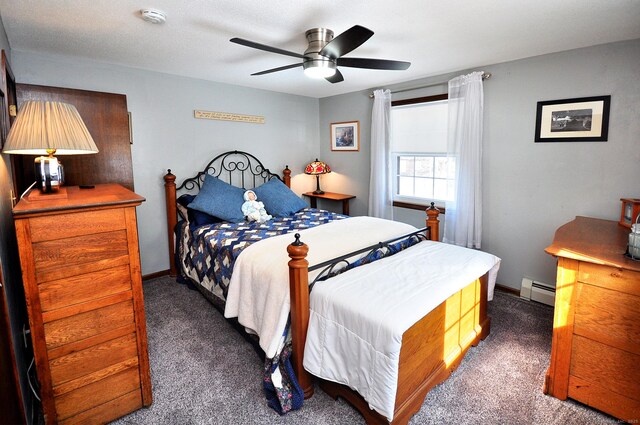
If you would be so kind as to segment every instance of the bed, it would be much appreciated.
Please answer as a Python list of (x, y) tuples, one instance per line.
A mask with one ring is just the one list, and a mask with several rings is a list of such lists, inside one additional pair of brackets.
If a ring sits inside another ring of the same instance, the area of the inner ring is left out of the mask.
[[(443, 258), (465, 257), (469, 250), (438, 243), (438, 211), (432, 206), (427, 212), (427, 228), (417, 230), (411, 226), (364, 217), (349, 218), (305, 208), (287, 217), (274, 217), (279, 231), (257, 243), (244, 244), (235, 232), (262, 232), (242, 223), (224, 224), (231, 241), (223, 239), (227, 250), (238, 248), (234, 254), (221, 255), (217, 263), (233, 267), (229, 278), (195, 272), (187, 276), (210, 301), (224, 311), (225, 317), (234, 317), (246, 328), (260, 336), (260, 346), (268, 357), (275, 352), (279, 354), (290, 337), (292, 354), (291, 365), (305, 399), (313, 395), (313, 379), (318, 379), (321, 388), (334, 398), (343, 397), (362, 413), (368, 423), (406, 423), (420, 408), (428, 391), (446, 378), (459, 364), (467, 350), (488, 335), (490, 327), (486, 304), (493, 290), (499, 259), (492, 256), (476, 268), (470, 266), (466, 259), (450, 263)], [(257, 188), (267, 184), (290, 186), (290, 170), (285, 166), (282, 177), (266, 169), (259, 160), (247, 152), (231, 151), (217, 156), (195, 175), (176, 186), (176, 178), (170, 171), (164, 176), (169, 237), (170, 273), (174, 276), (184, 272), (186, 258), (174, 258), (189, 237), (174, 231), (178, 228), (201, 239), (203, 235), (217, 234), (218, 230), (195, 230), (189, 220), (178, 221), (179, 214), (177, 193), (202, 191), (206, 181), (214, 176), (244, 189)], [(348, 318), (344, 321), (355, 325), (353, 331), (340, 323), (336, 332), (326, 330), (334, 320), (329, 314), (343, 315), (341, 309), (358, 304), (341, 295), (335, 300), (338, 285), (346, 293), (365, 290), (368, 307), (355, 314), (368, 315), (367, 310), (385, 310), (385, 322), (389, 317), (404, 324), (394, 327), (396, 348), (390, 348), (392, 354), (382, 357), (394, 370), (388, 373), (384, 367), (355, 374), (346, 357), (359, 357), (339, 354), (341, 347), (349, 351), (353, 346), (364, 359), (387, 347), (379, 348), (359, 336), (350, 342), (337, 342), (339, 348), (320, 346), (326, 340), (335, 340), (340, 332), (357, 335), (372, 333), (365, 329), (356, 329), (361, 320)], [(434, 295), (427, 293), (393, 303), (398, 308), (389, 308), (389, 301), (398, 290), (384, 294), (390, 285), (375, 287), (370, 284), (386, 285), (378, 276), (393, 282), (400, 269), (420, 278), (402, 278), (403, 283), (422, 282), (427, 274), (438, 273), (442, 281), (451, 272), (457, 282), (453, 292)], [(377, 389), (369, 391), (371, 375), (379, 374), (378, 369), (385, 372), (381, 401), (375, 396)], [(284, 307), (272, 308), (265, 300), (284, 298)], [(265, 282), (254, 283), (268, 271), (275, 270)], [(327, 363), (336, 363), (337, 369), (325, 371)], [(345, 239), (345, 244), (331, 243), (338, 237)], [(472, 270), (467, 275), (449, 270)], [(284, 323), (288, 332), (277, 335)], [(444, 262), (448, 263), (438, 272), (433, 272)], [(203, 249), (201, 241), (193, 252)], [(322, 378), (313, 378), (308, 369)], [(346, 236), (350, 230), (358, 237)], [(310, 280), (313, 290), (310, 298)]]

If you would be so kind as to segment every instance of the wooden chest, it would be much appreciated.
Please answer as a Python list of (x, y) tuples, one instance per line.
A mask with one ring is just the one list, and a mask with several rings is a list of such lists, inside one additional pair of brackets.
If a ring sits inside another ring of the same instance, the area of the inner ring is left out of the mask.
[(559, 228), (552, 245), (545, 250), (558, 258), (557, 280), (551, 360), (544, 388), (546, 393), (563, 400), (569, 397), (610, 414), (620, 419), (634, 423), (640, 420), (640, 347), (640, 264), (624, 257), (629, 230), (620, 226), (615, 222), (577, 216), (575, 220)]
[(108, 184), (89, 189), (74, 187), (65, 188), (66, 196), (35, 193), (19, 202), (13, 209), (33, 346), (45, 423), (106, 423), (152, 402), (135, 207), (145, 199), (119, 185)]

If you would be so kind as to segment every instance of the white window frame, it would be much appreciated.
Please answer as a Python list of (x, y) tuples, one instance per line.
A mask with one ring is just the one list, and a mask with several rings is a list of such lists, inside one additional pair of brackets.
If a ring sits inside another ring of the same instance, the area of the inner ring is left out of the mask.
[[(431, 202), (444, 203), (450, 199), (435, 197), (435, 187), (436, 181), (449, 181), (455, 179), (448, 177), (435, 177), (435, 158), (447, 158), (447, 154), (440, 152), (396, 152), (392, 154), (393, 166), (392, 164), (393, 178), (393, 201), (410, 203), (428, 206)], [(431, 177), (416, 176), (414, 171), (414, 176), (400, 175), (400, 157), (429, 157), (434, 158), (434, 175)], [(424, 197), (403, 195), (399, 194), (400, 184), (400, 177), (413, 177), (414, 181), (414, 189), (416, 182), (420, 179), (432, 179), (432, 189), (433, 197)]]

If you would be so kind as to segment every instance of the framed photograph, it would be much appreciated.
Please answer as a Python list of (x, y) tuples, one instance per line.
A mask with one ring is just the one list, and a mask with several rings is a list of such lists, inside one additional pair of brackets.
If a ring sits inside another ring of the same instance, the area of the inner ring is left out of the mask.
[(350, 122), (345, 122), (331, 123), (330, 129), (331, 141), (331, 151), (359, 151), (359, 121), (352, 121)]
[(607, 141), (610, 104), (611, 96), (599, 96), (597, 97), (589, 97), (538, 102), (537, 107), (535, 142), (602, 142)]

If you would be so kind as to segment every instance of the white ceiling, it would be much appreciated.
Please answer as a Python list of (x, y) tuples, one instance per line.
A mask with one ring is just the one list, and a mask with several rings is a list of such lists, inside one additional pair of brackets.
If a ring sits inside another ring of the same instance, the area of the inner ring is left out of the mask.
[[(11, 49), (75, 57), (244, 86), (319, 98), (532, 56), (610, 42), (640, 38), (640, 0), (389, 0), (265, 0), (261, 1), (239, 0), (0, 0), (0, 11)], [(238, 37), (300, 53), (306, 49), (305, 30), (316, 27), (330, 28), (336, 35), (356, 24), (362, 25), (374, 31), (374, 36), (347, 56), (380, 58), (409, 61), (413, 64), (407, 71), (377, 71), (341, 67), (345, 81), (337, 84), (306, 78), (300, 68), (259, 76), (249, 76), (254, 72), (295, 63), (295, 58), (261, 51), (230, 43), (229, 38)], [(139, 10), (148, 7), (158, 8), (167, 14), (167, 22), (161, 26), (141, 21)]]

